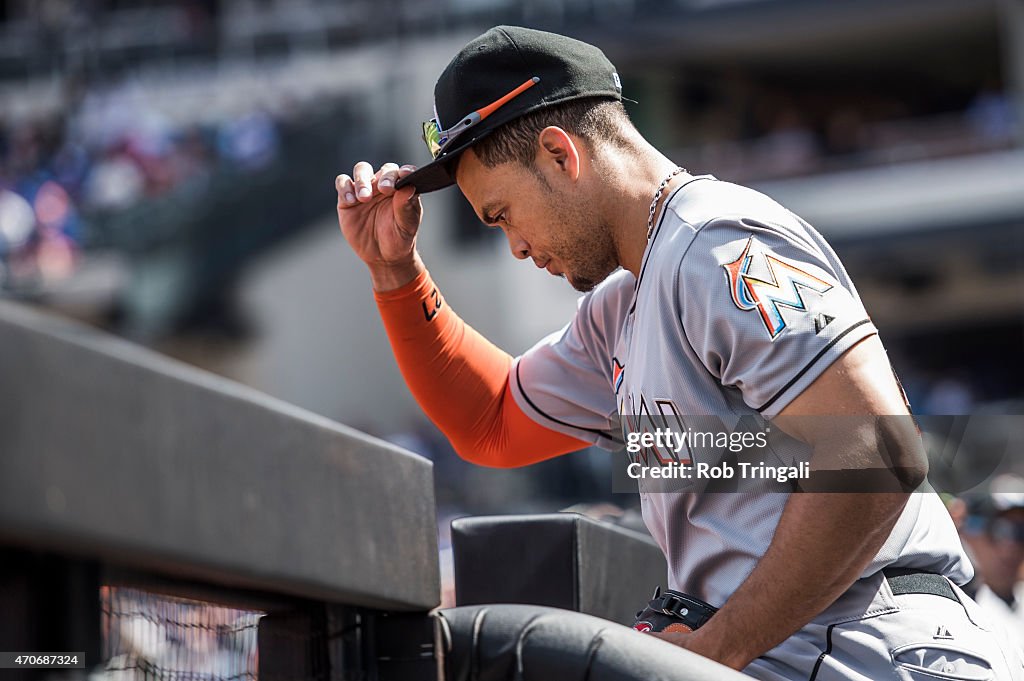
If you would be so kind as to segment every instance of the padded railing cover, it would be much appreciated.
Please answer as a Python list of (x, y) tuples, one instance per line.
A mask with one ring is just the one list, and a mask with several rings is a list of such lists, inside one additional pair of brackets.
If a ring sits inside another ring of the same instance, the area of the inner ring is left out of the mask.
[(623, 624), (633, 624), (636, 612), (645, 606), (656, 586), (665, 586), (667, 567), (661, 550), (648, 535), (573, 513), (553, 513), (536, 515), (467, 517), (454, 520), (452, 526), (457, 606), (500, 602), (539, 605), (579, 611)]
[(539, 606), (505, 604), (457, 607), (438, 612), (440, 648), (444, 661), (445, 681), (742, 681), (749, 678), (701, 656), (621, 625), (580, 613)]

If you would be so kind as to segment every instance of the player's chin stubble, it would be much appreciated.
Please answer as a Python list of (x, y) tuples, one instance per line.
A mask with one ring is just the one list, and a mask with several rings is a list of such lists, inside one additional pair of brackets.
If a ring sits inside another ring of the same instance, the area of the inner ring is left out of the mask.
[(619, 267), (618, 256), (612, 236), (612, 228), (594, 208), (578, 195), (569, 195), (549, 202), (548, 210), (556, 217), (555, 224), (560, 225), (552, 251), (557, 256), (557, 261), (564, 266), (564, 277), (575, 290), (585, 293), (591, 291)]
[(566, 266), (565, 278), (574, 289), (585, 293), (592, 290), (618, 268), (619, 265), (609, 226), (599, 222), (593, 228), (585, 230), (573, 244), (566, 244), (572, 256), (565, 258)]

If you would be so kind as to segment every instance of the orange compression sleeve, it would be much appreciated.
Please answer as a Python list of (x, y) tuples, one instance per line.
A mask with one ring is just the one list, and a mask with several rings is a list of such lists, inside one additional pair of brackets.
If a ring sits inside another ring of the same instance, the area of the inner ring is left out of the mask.
[(491, 343), (459, 318), (443, 299), (428, 273), (423, 272), (413, 281), (398, 289), (374, 294), (398, 365), (408, 386), (424, 412), (447, 437), (461, 457), (477, 464), (494, 467), (514, 467), (527, 465), (586, 447), (588, 443), (542, 426), (526, 415), (514, 400), (508, 383), (512, 357)]

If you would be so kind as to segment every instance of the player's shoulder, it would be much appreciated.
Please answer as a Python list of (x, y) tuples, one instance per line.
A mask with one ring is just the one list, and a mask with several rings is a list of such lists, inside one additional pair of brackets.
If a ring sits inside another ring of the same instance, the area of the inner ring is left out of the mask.
[(799, 221), (793, 213), (770, 197), (752, 188), (717, 179), (709, 175), (695, 177), (670, 198), (667, 209), (676, 219), (696, 229), (747, 219), (754, 219), (791, 227), (793, 223)]
[(762, 247), (787, 253), (796, 258), (818, 260), (826, 257), (829, 249), (823, 238), (805, 221), (770, 197), (754, 189), (716, 179), (710, 176), (701, 176), (688, 183), (672, 196), (667, 206), (666, 215), (653, 237), (662, 243), (652, 243), (652, 269), (666, 273), (693, 268), (703, 272), (711, 264), (722, 265), (734, 258), (733, 252), (741, 249), (753, 237)]
[(640, 293), (672, 297), (686, 291), (702, 290), (725, 284), (730, 273), (747, 267), (771, 280), (772, 272), (764, 271), (761, 261), (767, 258), (774, 263), (812, 273), (815, 277), (852, 288), (841, 262), (824, 239), (811, 225), (770, 197), (754, 189), (716, 179), (710, 176), (700, 176), (690, 180), (671, 195), (662, 219), (656, 226), (641, 273)]

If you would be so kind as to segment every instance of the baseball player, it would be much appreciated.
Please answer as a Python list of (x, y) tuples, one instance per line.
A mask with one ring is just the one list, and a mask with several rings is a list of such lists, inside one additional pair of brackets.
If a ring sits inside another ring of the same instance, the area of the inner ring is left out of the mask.
[[(654, 416), (718, 415), (726, 419), (767, 419), (773, 428), (772, 452), (782, 460), (794, 458), (789, 441), (843, 461), (846, 468), (868, 467), (884, 449), (912, 488), (923, 479), (926, 461), (902, 394), (871, 321), (837, 255), (811, 226), (761, 193), (679, 168), (639, 135), (624, 112), (620, 77), (600, 49), (564, 36), (501, 25), (470, 42), (455, 56), (436, 83), (434, 116), (422, 129), (434, 161), (422, 167), (360, 163), (336, 180), (340, 226), (347, 241), (369, 269), (378, 307), (400, 368), (419, 404), (464, 458), (485, 466), (519, 467), (596, 444), (617, 451)], [(761, 491), (713, 492), (639, 479), (644, 521), (668, 558), (670, 589), (711, 607), (698, 626), (652, 634), (760, 679), (1024, 679), (1021, 660), (960, 588), (973, 574), (948, 515), (934, 493), (788, 493), (769, 487)], [(513, 255), (566, 280), (585, 294), (569, 324), (515, 359), (480, 336), (450, 309), (416, 251), (416, 236), (422, 213), (419, 195), (456, 184), (484, 223), (504, 232)], [(903, 415), (857, 430), (831, 415)], [(687, 457), (713, 457), (714, 450), (693, 451)], [(647, 459), (673, 455), (648, 450)]]

